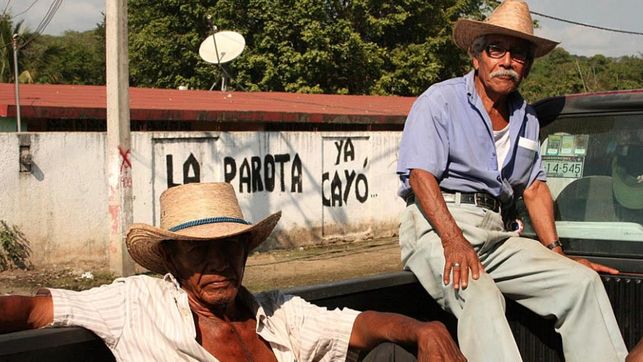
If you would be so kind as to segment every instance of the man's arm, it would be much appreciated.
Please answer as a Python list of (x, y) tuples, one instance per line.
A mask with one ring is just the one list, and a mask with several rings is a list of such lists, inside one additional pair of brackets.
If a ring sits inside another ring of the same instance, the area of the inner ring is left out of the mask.
[[(533, 227), (541, 243), (546, 246), (558, 239), (554, 221), (554, 214), (553, 199), (546, 183), (536, 179), (523, 193), (523, 198)], [(552, 250), (564, 256), (562, 248), (558, 247)]]
[[(523, 193), (523, 198), (533, 227), (541, 243), (546, 246), (559, 239), (558, 238), (554, 220), (554, 212), (553, 199), (549, 189), (546, 183), (536, 179)], [(586, 259), (582, 258), (573, 258), (574, 260), (598, 272), (606, 272), (612, 274), (619, 274), (618, 270), (597, 263), (593, 263)], [(557, 253), (566, 256), (561, 247), (557, 247), (552, 250)]]
[(5, 333), (22, 330), (38, 328), (46, 326), (53, 322), (53, 304), (51, 296), (37, 296), (33, 297), (23, 296), (0, 296), (0, 333)]
[(383, 342), (389, 342), (412, 347), (417, 346), (418, 354), (418, 361), (467, 361), (460, 351), (444, 325), (439, 322), (423, 322), (398, 314), (367, 311), (359, 314), (354, 323), (349, 343), (350, 347), (361, 349), (371, 349)]
[[(457, 289), (461, 286), (466, 289), (468, 282), (470, 268), (473, 279), (478, 279), (480, 272), (484, 269), (476, 253), (471, 245), (464, 237), (447, 207), (436, 179), (431, 173), (420, 169), (412, 169), (410, 175), (409, 182), (420, 208), (440, 237), (444, 250), (445, 259), (444, 278), (445, 285), (449, 284), (451, 271), (453, 268), (453, 286)], [(459, 264), (460, 268), (454, 267), (455, 262)]]

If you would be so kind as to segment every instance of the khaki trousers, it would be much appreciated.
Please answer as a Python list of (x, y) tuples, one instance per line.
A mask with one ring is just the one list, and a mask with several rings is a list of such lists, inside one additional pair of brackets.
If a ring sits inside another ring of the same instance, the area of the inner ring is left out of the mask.
[(440, 239), (416, 204), (409, 204), (401, 216), (400, 237), (401, 257), (406, 269), (411, 270), (434, 299), (446, 310), (454, 314), (458, 320), (458, 337), (460, 348), (469, 361), (522, 361), (505, 316), (505, 301), (503, 295), (516, 301), (539, 315), (556, 318), (555, 328), (562, 338), (564, 355), (567, 362), (608, 361), (624, 361), (627, 352), (610, 304), (599, 275), (592, 270), (570, 259), (552, 252), (533, 239), (519, 237), (517, 233), (504, 231), (501, 214), (471, 205), (448, 203), (448, 207), (465, 237), (472, 245), (485, 269), (478, 280), (470, 279), (468, 288), (457, 291), (451, 285), (443, 286), (444, 253)]

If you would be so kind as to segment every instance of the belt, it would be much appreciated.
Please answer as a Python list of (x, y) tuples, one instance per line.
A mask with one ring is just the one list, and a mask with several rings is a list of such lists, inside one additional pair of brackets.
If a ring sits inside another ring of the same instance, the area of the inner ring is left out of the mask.
[[(494, 197), (486, 193), (470, 193), (452, 192), (442, 191), (442, 195), (446, 203), (456, 203), (458, 198), (461, 204), (471, 204), (496, 212), (500, 212), (500, 202)], [(406, 198), (407, 206), (415, 202), (415, 195), (411, 192)]]

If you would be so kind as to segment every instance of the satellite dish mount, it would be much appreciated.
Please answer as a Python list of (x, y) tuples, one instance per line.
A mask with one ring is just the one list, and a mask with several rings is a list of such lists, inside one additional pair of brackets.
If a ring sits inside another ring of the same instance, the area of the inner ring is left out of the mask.
[[(204, 61), (218, 65), (222, 72), (221, 90), (225, 91), (227, 82), (231, 77), (224, 67), (223, 64), (231, 61), (240, 55), (243, 51), (245, 47), (245, 39), (240, 33), (232, 31), (218, 31), (217, 27), (211, 23), (211, 16), (208, 15), (207, 20), (212, 33), (201, 44), (199, 50), (199, 55)], [(210, 88), (211, 91), (216, 84), (216, 80)]]

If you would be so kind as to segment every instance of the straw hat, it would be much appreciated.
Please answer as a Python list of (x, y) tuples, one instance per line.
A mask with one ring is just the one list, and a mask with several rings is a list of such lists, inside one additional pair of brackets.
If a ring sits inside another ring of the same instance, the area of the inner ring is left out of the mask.
[(254, 225), (245, 221), (233, 188), (229, 183), (192, 183), (171, 188), (163, 192), (160, 198), (161, 219), (159, 227), (143, 224), (132, 224), (127, 233), (126, 242), (129, 253), (136, 262), (151, 271), (163, 274), (167, 271), (164, 266), (160, 246), (162, 240), (210, 241), (247, 234), (247, 243), (248, 251), (253, 250), (268, 237), (276, 225), (281, 216), (281, 212), (274, 213)]
[(527, 3), (521, 0), (505, 0), (499, 5), (485, 21), (478, 21), (466, 19), (461, 19), (456, 22), (453, 32), (453, 39), (457, 46), (467, 52), (475, 39), (484, 35), (494, 34), (511, 36), (526, 40), (534, 44), (535, 48), (535, 57), (539, 57), (545, 55), (555, 48), (558, 42), (534, 36), (533, 27), (533, 23)]

